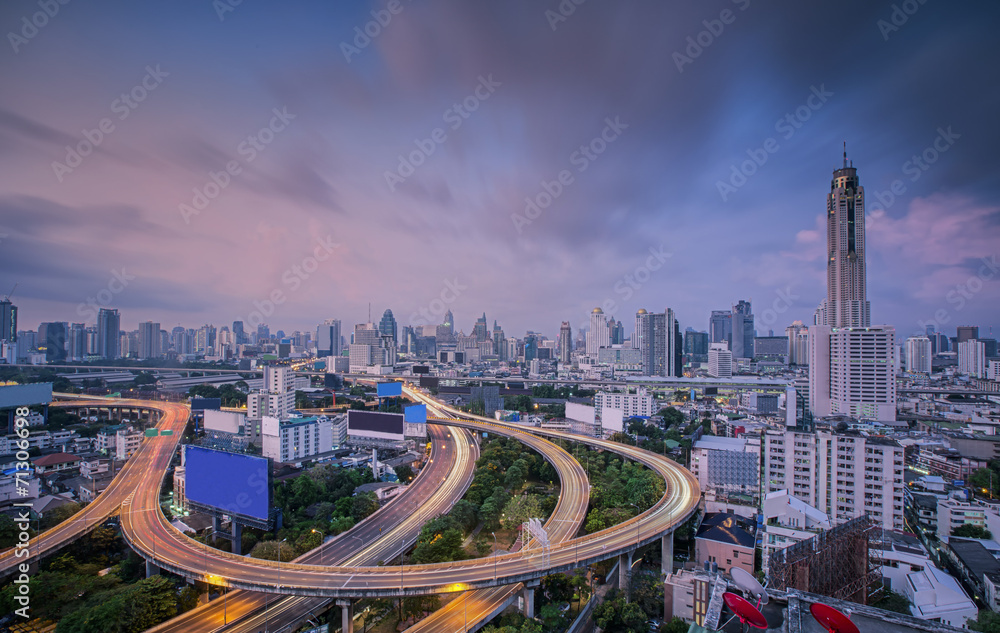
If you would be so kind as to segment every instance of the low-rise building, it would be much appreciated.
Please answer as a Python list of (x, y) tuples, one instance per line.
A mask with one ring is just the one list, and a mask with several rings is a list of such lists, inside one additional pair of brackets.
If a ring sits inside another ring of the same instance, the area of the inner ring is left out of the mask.
[(716, 564), (720, 572), (728, 572), (735, 567), (740, 567), (752, 575), (755, 570), (755, 538), (751, 524), (734, 514), (722, 513), (707, 513), (696, 535), (696, 559), (700, 564), (705, 562)]
[(67, 453), (55, 453), (35, 458), (32, 462), (36, 470), (36, 473), (40, 475), (50, 473), (78, 469), (80, 465), (80, 457)]
[(937, 537), (942, 542), (947, 543), (953, 531), (964, 525), (972, 525), (986, 529), (986, 509), (978, 503), (952, 498), (938, 500), (937, 507)]
[(828, 515), (796, 498), (785, 489), (768, 493), (763, 500), (762, 509), (764, 524), (764, 534), (762, 540), (762, 567), (765, 571), (769, 570), (770, 558), (774, 551), (788, 547), (801, 541), (813, 538), (821, 531), (829, 530), (832, 526)]

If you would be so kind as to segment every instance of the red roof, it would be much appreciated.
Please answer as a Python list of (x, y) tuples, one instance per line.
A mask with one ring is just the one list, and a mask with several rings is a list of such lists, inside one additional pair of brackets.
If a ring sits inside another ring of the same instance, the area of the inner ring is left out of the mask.
[(49, 466), (62, 464), (79, 461), (79, 457), (75, 455), (63, 452), (42, 456), (32, 461), (35, 466)]

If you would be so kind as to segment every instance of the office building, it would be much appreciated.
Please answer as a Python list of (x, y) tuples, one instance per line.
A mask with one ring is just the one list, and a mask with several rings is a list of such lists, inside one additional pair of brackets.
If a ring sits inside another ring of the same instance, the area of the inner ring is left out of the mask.
[(243, 321), (233, 321), (232, 328), (234, 339), (236, 345), (241, 345), (249, 343), (244, 329), (244, 325)]
[(506, 338), (503, 330), (495, 320), (494, 323), (492, 334), (493, 347), (494, 353), (500, 361), (505, 361), (509, 360), (507, 353), (507, 347), (505, 343)]
[(710, 376), (718, 378), (732, 378), (733, 357), (731, 353), (724, 342), (719, 343), (712, 343), (708, 352), (708, 372)]
[(707, 332), (699, 332), (695, 331), (691, 328), (687, 328), (684, 333), (684, 354), (690, 356), (701, 359), (707, 359), (707, 355), (709, 347), (709, 336)]
[(770, 336), (768, 337), (755, 337), (753, 340), (753, 357), (756, 362), (761, 363), (772, 363), (782, 365), (790, 364), (788, 355), (789, 347), (789, 340), (787, 336)]
[(478, 318), (473, 328), (472, 335), (475, 339), (476, 342), (480, 342), (485, 341), (488, 337), (488, 325), (485, 313), (480, 317)]
[(610, 330), (607, 318), (604, 314), (602, 309), (598, 307), (592, 310), (590, 318), (590, 325), (589, 330), (586, 335), (586, 346), (585, 351), (588, 357), (597, 358), (599, 347), (606, 347), (610, 345)]
[(0, 301), (0, 341), (17, 342), (17, 309), (8, 298)]
[(625, 336), (624, 326), (620, 320), (615, 320), (613, 316), (612, 316), (609, 322), (610, 334), (610, 341), (611, 345), (620, 345), (624, 344)]
[(378, 330), (381, 336), (385, 338), (390, 338), (394, 346), (397, 342), (397, 336), (398, 332), (397, 327), (397, 323), (390, 309), (386, 309), (383, 314), (378, 326)]
[(763, 461), (764, 493), (788, 490), (792, 496), (827, 514), (836, 526), (866, 512), (886, 530), (903, 530), (903, 447), (893, 440), (882, 437), (868, 437), (858, 434), (843, 434), (828, 430), (807, 431), (799, 429), (789, 429), (784, 431), (765, 431), (762, 440), (761, 452)]
[(754, 318), (750, 302), (741, 300), (732, 308), (730, 349), (735, 359), (754, 358), (754, 339), (755, 335)]
[(326, 319), (324, 323), (317, 326), (316, 339), (317, 353), (317, 357), (339, 356), (341, 353), (341, 321), (337, 319)]
[(69, 328), (67, 348), (67, 359), (79, 361), (84, 359), (88, 353), (87, 338), (87, 329), (85, 323), (72, 323)]
[(564, 321), (560, 325), (559, 344), (559, 361), (563, 364), (570, 364), (572, 355), (572, 332), (570, 322)]
[(827, 297), (818, 310), (817, 324), (838, 328), (866, 327), (870, 325), (870, 307), (866, 292), (865, 229), (865, 196), (864, 187), (860, 185), (856, 168), (848, 164), (845, 147), (843, 166), (833, 172), (830, 192), (827, 196), (827, 278), (828, 291)]
[(709, 343), (726, 343), (728, 349), (732, 334), (732, 312), (715, 310), (711, 312), (709, 327)]
[(932, 366), (932, 346), (930, 338), (925, 336), (908, 338), (905, 343), (905, 363), (906, 371), (913, 373), (919, 373), (930, 374)]
[(50, 363), (64, 361), (67, 355), (66, 348), (68, 333), (68, 323), (64, 322), (54, 322), (50, 323), (41, 323), (38, 332), (38, 345), (40, 351), (44, 349), (46, 361)]
[(141, 359), (154, 359), (160, 357), (161, 353), (160, 344), (160, 323), (147, 321), (139, 323), (138, 340), (138, 357)]
[(98, 315), (97, 328), (98, 349), (97, 355), (105, 359), (116, 359), (121, 356), (120, 327), (120, 315), (118, 309), (113, 309), (101, 308)]
[(957, 342), (960, 343), (970, 340), (974, 340), (979, 338), (979, 330), (978, 326), (957, 326)]

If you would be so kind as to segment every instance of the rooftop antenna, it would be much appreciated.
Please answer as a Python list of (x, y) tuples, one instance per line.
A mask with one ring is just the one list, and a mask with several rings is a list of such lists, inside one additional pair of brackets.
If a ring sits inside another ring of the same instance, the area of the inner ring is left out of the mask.
[(843, 167), (846, 168), (848, 167), (848, 163), (846, 151), (846, 139), (844, 142), (843, 163)]
[(16, 283), (15, 283), (11, 291), (6, 296), (4, 300), (5, 301), (9, 301), (10, 297), (16, 289), (16, 288), (18, 284)]

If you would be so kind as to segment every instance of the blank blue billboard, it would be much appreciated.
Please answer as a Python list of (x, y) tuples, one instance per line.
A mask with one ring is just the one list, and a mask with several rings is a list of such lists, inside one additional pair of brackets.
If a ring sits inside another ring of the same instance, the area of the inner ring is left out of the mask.
[(387, 397), (402, 396), (402, 382), (386, 382), (377, 384), (377, 394), (378, 398)]
[(185, 489), (187, 500), (219, 510), (225, 514), (246, 516), (265, 521), (269, 518), (271, 506), (271, 473), (268, 458), (239, 454), (187, 445), (185, 449)]
[(404, 421), (408, 423), (426, 423), (427, 419), (427, 408), (425, 404), (417, 404), (415, 405), (404, 407)]

